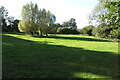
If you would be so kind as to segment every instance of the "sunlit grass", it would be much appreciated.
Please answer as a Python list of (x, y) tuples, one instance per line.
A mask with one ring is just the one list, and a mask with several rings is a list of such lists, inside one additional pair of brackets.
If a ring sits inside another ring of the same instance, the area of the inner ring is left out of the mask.
[(103, 76), (90, 73), (82, 72), (84, 73), (75, 73), (74, 76), (80, 78), (111, 78), (109, 77)]
[(117, 73), (117, 66), (118, 48), (118, 44), (117, 42), (113, 42), (109, 40), (101, 38), (96, 38), (91, 36), (77, 35), (52, 35), (52, 34), (48, 37), (39, 37), (21, 34), (9, 34), (5, 33), (7, 34), (3, 34), (3, 77), (8, 78), (14, 77), (17, 78), (25, 77), (34, 78), (54, 78), (52, 77), (59, 78), (70, 78), (68, 77), (77, 78), (95, 78), (108, 77), (115, 78), (118, 76)]
[[(61, 38), (46, 38), (48, 37), (44, 38), (34, 38), (30, 36), (32, 35), (22, 35), (8, 34), (4, 34), (10, 36), (11, 36), (22, 39), (26, 40), (37, 41), (35, 42), (44, 41), (49, 42), (49, 41), (51, 42), (47, 44), (49, 44), (62, 45), (70, 47), (76, 47), (80, 48), (78, 47), (83, 48), (89, 50), (101, 51), (105, 51), (118, 53), (118, 43), (116, 42), (101, 42), (97, 41), (99, 42), (93, 40), (93, 41), (78, 40), (63, 39)], [(73, 37), (82, 38), (80, 37), (89, 38), (96, 39), (95, 37), (91, 36), (79, 35), (57, 35), (55, 36), (69, 37)], [(102, 40), (106, 40), (108, 39), (101, 38), (97, 38), (98, 39)]]

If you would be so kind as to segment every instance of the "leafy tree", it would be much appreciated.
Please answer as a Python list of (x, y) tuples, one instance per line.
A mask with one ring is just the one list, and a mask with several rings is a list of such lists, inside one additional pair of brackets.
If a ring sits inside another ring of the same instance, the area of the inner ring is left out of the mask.
[(18, 28), (20, 32), (25, 32), (25, 31), (26, 26), (25, 28), (25, 22), (23, 21), (19, 21)]
[(113, 26), (109, 26), (115, 29), (118, 29), (118, 26), (120, 26), (120, 22), (119, 24), (120, 20), (119, 18), (120, 14), (119, 16), (120, 10), (120, 6), (119, 8), (120, 4), (120, 3), (116, 1), (117, 2), (113, 1), (115, 2), (111, 1), (112, 2), (106, 2), (105, 0), (100, 0), (100, 3), (103, 4), (104, 8), (108, 9), (107, 10), (107, 14), (106, 14), (103, 16), (101, 16), (102, 21), (106, 20), (108, 26), (109, 25), (115, 25)]
[(108, 9), (104, 7), (104, 3), (98, 3), (96, 7), (95, 5), (95, 7), (91, 13), (89, 14), (88, 18), (91, 22), (94, 21), (95, 21), (96, 25), (103, 24), (107, 24), (107, 20), (102, 18), (102, 17), (106, 17), (104, 16), (108, 13)]
[(78, 34), (76, 22), (74, 18), (72, 18), (67, 21), (63, 22), (62, 26), (57, 29), (58, 34), (59, 33), (66, 34)]
[(68, 22), (68, 26), (71, 28), (73, 28), (77, 29), (76, 20), (73, 18), (71, 18)]
[(57, 33), (57, 29), (60, 27), (64, 27), (59, 23), (53, 23), (55, 24), (50, 24), (48, 28), (49, 28), (49, 32), (47, 33), (53, 34)]
[(0, 11), (0, 19), (2, 19), (5, 18), (3, 19), (7, 18), (8, 14), (8, 11), (4, 8), (6, 7), (1, 6)]
[(50, 32), (50, 28), (53, 27), (50, 25), (54, 24), (54, 23), (56, 19), (56, 17), (49, 11), (44, 10), (46, 9), (42, 9), (40, 12), (40, 16), (39, 29), (39, 35), (41, 33), (42, 36), (42, 33), (46, 34), (46, 36), (48, 36), (48, 32)]
[(61, 27), (63, 26), (59, 23), (54, 24), (55, 27)]
[(57, 30), (58, 33), (61, 34), (79, 34), (79, 33), (76, 29), (68, 27), (59, 27)]
[(2, 32), (6, 32), (10, 31), (11, 28), (8, 26), (7, 27), (6, 19), (3, 18), (2, 21), (1, 26), (2, 24), (1, 28), (2, 26)]
[(94, 35), (92, 33), (92, 32), (94, 28), (94, 26), (90, 25), (88, 26), (87, 26), (82, 29), (82, 33), (84, 34), (88, 34), (90, 36)]
[(63, 25), (62, 23), (63, 27), (68, 27), (77, 29), (76, 20), (73, 18), (72, 18), (67, 21), (63, 22)]
[(19, 23), (19, 27), (18, 25), (20, 31), (28, 33), (31, 33), (33, 36), (33, 34), (38, 32), (40, 34), (38, 35), (46, 34), (46, 37), (47, 35), (50, 30), (49, 26), (50, 28), (51, 26), (50, 25), (54, 24), (54, 23), (56, 19), (56, 17), (49, 11), (44, 10), (46, 9), (42, 9), (42, 10), (38, 8), (37, 4), (33, 4), (32, 2), (29, 4), (27, 4), (23, 6), (22, 13), (22, 19)]
[(6, 19), (8, 15), (8, 11), (4, 8), (6, 7), (1, 6), (0, 11), (0, 26), (1, 24), (0, 29), (1, 27), (3, 32), (10, 30), (7, 28), (7, 26)]
[(120, 28), (116, 29), (114, 29), (110, 31), (110, 33), (109, 37), (112, 38), (120, 39)]
[(64, 22), (63, 22), (62, 26), (65, 27), (69, 27), (69, 23), (66, 21)]
[(108, 35), (110, 32), (109, 26), (108, 26), (104, 24), (101, 24), (99, 25), (95, 28), (93, 29), (92, 34), (99, 37), (108, 38)]
[(120, 10), (120, 6), (119, 8), (120, 4), (119, 2), (115, 2), (111, 1), (112, 2), (106, 2), (106, 0), (99, 0), (100, 2), (95, 8), (90, 16), (90, 19), (95, 20), (96, 20), (98, 24), (96, 25), (98, 25), (98, 29), (95, 30), (98, 30), (96, 34), (101, 37), (107, 37), (107, 38), (111, 36), (111, 37), (115, 36), (115, 37), (113, 38), (119, 38), (117, 37), (114, 35), (118, 35), (118, 36), (120, 35), (115, 32), (120, 30), (118, 29), (120, 25), (119, 21), (120, 22), (119, 16)]
[(0, 26), (1, 24), (0, 28), (2, 28), (2, 32), (18, 32), (18, 24), (17, 26), (18, 22), (18, 21), (13, 19), (15, 18), (11, 16), (8, 16), (8, 11), (2, 6), (1, 5), (0, 12), (0, 23), (1, 21)]
[(30, 33), (32, 36), (34, 32), (35, 33), (37, 31), (38, 25), (37, 27), (38, 21), (38, 15), (37, 17), (38, 13), (38, 9), (37, 4), (33, 4), (32, 2), (29, 4), (27, 4), (23, 6), (22, 11), (22, 19), (19, 24), (19, 26), (18, 26), (20, 31), (27, 33)]
[(13, 23), (12, 27), (12, 31), (15, 32), (19, 32), (18, 26), (19, 20), (17, 20), (17, 19), (12, 22)]

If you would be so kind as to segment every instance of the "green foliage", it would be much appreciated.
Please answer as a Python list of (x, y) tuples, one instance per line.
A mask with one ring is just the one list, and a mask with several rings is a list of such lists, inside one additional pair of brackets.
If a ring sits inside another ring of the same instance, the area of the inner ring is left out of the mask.
[(13, 21), (12, 30), (14, 32), (19, 32), (18, 26), (19, 20), (18, 21), (17, 19)]
[(120, 28), (116, 29), (114, 29), (110, 31), (110, 33), (109, 37), (112, 38), (120, 39)]
[(101, 37), (110, 38), (120, 38), (117, 36), (120, 36), (116, 33), (120, 30), (118, 29), (120, 26), (120, 22), (119, 24), (120, 20), (119, 18), (120, 14), (119, 16), (120, 10), (120, 6), (119, 8), (120, 4), (119, 2), (112, 1), (108, 2), (105, 1), (107, 0), (100, 0), (100, 2), (95, 8), (92, 12), (93, 13), (89, 16), (90, 18), (88, 19), (95, 20), (96, 20), (98, 27), (96, 30), (97, 30), (96, 32), (94, 28), (94, 33), (93, 31), (94, 35), (96, 35)]
[(7, 25), (6, 20), (8, 16), (8, 11), (4, 8), (6, 7), (1, 6), (0, 9), (0, 27), (2, 27), (2, 32), (8, 32), (9, 31), (9, 27), (7, 27)]
[(63, 34), (79, 34), (79, 33), (76, 29), (67, 27), (59, 27), (57, 30), (58, 33)]
[(18, 26), (20, 31), (27, 33), (31, 33), (33, 35), (35, 33), (39, 32), (39, 35), (42, 35), (42, 33), (47, 35), (47, 34), (50, 30), (49, 31), (50, 24), (53, 24), (55, 22), (56, 18), (50, 11), (45, 11), (47, 10), (43, 9), (42, 10), (38, 8), (37, 4), (33, 4), (32, 2), (29, 4), (27, 4), (23, 6), (22, 11), (22, 19), (20, 23), (19, 22), (19, 26)]
[(70, 28), (74, 28), (77, 29), (76, 20), (73, 18), (71, 18), (68, 22), (68, 24)]
[(6, 7), (1, 6), (0, 9), (0, 19), (6, 19), (8, 15), (8, 11), (4, 8)]
[(63, 22), (62, 26), (64, 27), (68, 27), (77, 29), (76, 20), (73, 18), (71, 18), (67, 21)]
[[(39, 26), (39, 30), (41, 33), (42, 34), (43, 33), (47, 35), (47, 33), (51, 32), (51, 30), (50, 30), (52, 26), (50, 25), (53, 25), (56, 19), (56, 17), (49, 11), (44, 10), (46, 9), (42, 9), (40, 13), (40, 17)], [(53, 29), (53, 28), (52, 27), (52, 29)]]
[(69, 27), (69, 23), (66, 21), (64, 22), (63, 22), (62, 26), (65, 27)]
[(97, 26), (96, 28), (95, 26), (92, 31), (92, 35), (95, 36), (97, 36), (98, 30)]
[(3, 32), (8, 32), (9, 30), (8, 26), (7, 28), (7, 23), (5, 21), (7, 20), (3, 19), (2, 20), (2, 26), (1, 25), (0, 27), (2, 27), (2, 33)]
[(53, 26), (56, 27), (64, 27), (59, 23), (54, 23)]
[(90, 25), (85, 27), (81, 30), (81, 33), (85, 34), (89, 34), (87, 35), (91, 36), (93, 35), (92, 32), (94, 28), (94, 26)]
[(18, 28), (20, 32), (25, 32), (25, 26), (23, 25), (25, 25), (23, 21), (19, 21)]
[(37, 4), (33, 4), (32, 2), (29, 4), (27, 4), (23, 6), (22, 11), (22, 19), (19, 23), (19, 27), (18, 25), (20, 31), (27, 33), (31, 33), (29, 34), (33, 35), (33, 33), (37, 31), (38, 27), (37, 23), (38, 25), (38, 8)]
[(10, 16), (8, 16), (8, 11), (4, 8), (6, 7), (1, 6), (0, 11), (0, 20), (1, 24), (0, 22), (0, 27), (2, 27), (2, 32), (19, 32), (18, 27), (19, 20), (14, 20), (14, 17)]
[(62, 25), (58, 24), (55, 26), (60, 27), (57, 29), (57, 33), (64, 34), (79, 34), (79, 32), (77, 30), (76, 20), (73, 18), (71, 18), (67, 21), (63, 22), (63, 24)]
[(110, 33), (111, 29), (110, 27), (104, 24), (100, 24), (97, 28), (97, 34), (96, 35), (100, 37), (106, 38), (110, 37), (107, 35)]
[(48, 28), (48, 31), (46, 31), (50, 34), (56, 34), (57, 32), (58, 26), (57, 28), (55, 24), (50, 24)]

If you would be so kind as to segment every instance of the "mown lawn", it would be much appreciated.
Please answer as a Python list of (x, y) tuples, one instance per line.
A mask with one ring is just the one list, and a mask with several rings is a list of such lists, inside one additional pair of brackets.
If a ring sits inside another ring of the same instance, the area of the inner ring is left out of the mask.
[(116, 42), (112, 42), (112, 41), (100, 38), (90, 37), (92, 36), (76, 35), (51, 35), (48, 37), (35, 37), (37, 36), (31, 37), (30, 35), (18, 34), (13, 34), (3, 33), (2, 40), (2, 47), (3, 71), (3, 75), (2, 73), (3, 78), (115, 78), (119, 75), (117, 74), (118, 70), (118, 56), (119, 58), (118, 49), (118, 43)]

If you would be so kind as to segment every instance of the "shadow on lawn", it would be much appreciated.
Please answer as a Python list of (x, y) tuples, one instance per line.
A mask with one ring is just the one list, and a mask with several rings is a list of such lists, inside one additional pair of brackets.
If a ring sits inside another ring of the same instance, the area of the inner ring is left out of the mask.
[(107, 40), (97, 39), (91, 38), (79, 37), (69, 37), (57, 36), (39, 36), (41, 37), (37, 36), (33, 36), (39, 38), (51, 38), (60, 39), (64, 39), (75, 40), (88, 41), (103, 42), (112, 42), (114, 41)]
[[(117, 64), (117, 59), (119, 55), (115, 55), (114, 53), (110, 52), (94, 51), (90, 50), (86, 50), (82, 48), (69, 47), (58, 45), (54, 45), (44, 44), (44, 42), (39, 42), (39, 43), (32, 41), (25, 40), (9, 36), (3, 35), (3, 59), (3, 78), (82, 78), (85, 76), (79, 75), (79, 77), (75, 74), (82, 73), (87, 73), (104, 76), (115, 78), (119, 75), (117, 75), (118, 67), (117, 69), (118, 62)], [(10, 45), (6, 45), (11, 43), (11, 47)], [(47, 43), (49, 43), (48, 41)], [(5, 42), (6, 44), (4, 44)]]

